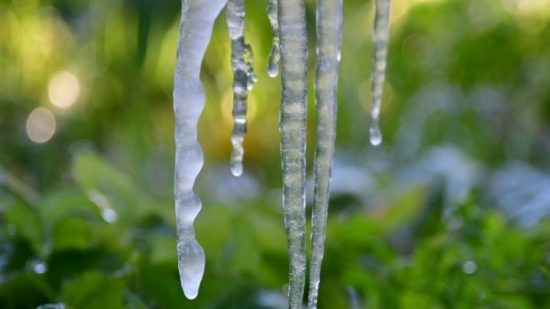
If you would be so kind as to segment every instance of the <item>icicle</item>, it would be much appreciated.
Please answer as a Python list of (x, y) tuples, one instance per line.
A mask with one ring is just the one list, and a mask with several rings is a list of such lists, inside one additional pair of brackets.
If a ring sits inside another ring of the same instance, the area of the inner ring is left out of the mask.
[(270, 54), (268, 68), (267, 72), (270, 77), (276, 77), (279, 73), (279, 62), (280, 58), (279, 35), (278, 10), (278, 0), (269, 0), (269, 2), (267, 10), (268, 16), (272, 29), (273, 36), (272, 37), (272, 49)]
[(243, 159), (244, 153), (243, 142), (247, 127), (247, 121), (246, 117), (247, 109), (247, 101), (248, 91), (252, 90), (253, 85), (256, 80), (252, 67), (252, 51), (249, 45), (245, 43), (244, 34), (244, 25), (245, 11), (244, 0), (229, 0), (227, 6), (227, 23), (232, 44), (232, 54), (231, 58), (233, 73), (233, 118), (234, 124), (231, 137), (232, 149), (230, 164), (231, 171), (234, 176), (240, 176), (243, 171)]
[(342, 40), (342, 0), (317, 0), (316, 14), (317, 34), (317, 64), (315, 82), (317, 119), (315, 156), (314, 163), (314, 201), (312, 213), (312, 247), (310, 265), (308, 303), (308, 308), (316, 308), (320, 278), (321, 267), (324, 251), (324, 242), (328, 208), (331, 171), (332, 166), (336, 133), (337, 107), (337, 89), (341, 40)]
[(227, 0), (183, 0), (179, 39), (174, 81), (174, 109), (176, 122), (175, 135), (176, 152), (175, 167), (175, 183), (174, 190), (176, 201), (177, 239), (178, 265), (181, 283), (185, 296), (190, 299), (196, 298), (201, 280), (204, 272), (205, 260), (204, 252), (196, 240), (193, 223), (201, 208), (201, 201), (192, 191), (195, 180), (203, 164), (203, 155), (202, 150), (197, 140), (197, 126), (199, 118), (204, 106), (205, 94), (202, 84), (199, 78), (201, 63), (212, 32), (214, 21), (225, 4)]
[(283, 179), (283, 206), (285, 222), (288, 237), (289, 259), (289, 308), (302, 308), (305, 279), (306, 264), (305, 249), (305, 213), (306, 131), (307, 93), (307, 38), (305, 18), (305, 5), (303, 0), (278, 0), (278, 17), (282, 71), (282, 85), (281, 108), (279, 127), (281, 134), (281, 148)]
[(389, 26), (390, 0), (376, 0), (376, 9), (373, 33), (374, 49), (373, 56), (372, 91), (372, 107), (371, 111), (372, 123), (370, 129), (370, 143), (375, 146), (382, 144), (382, 136), (379, 124), (379, 120), (381, 105), (382, 101), (386, 67), (389, 37)]

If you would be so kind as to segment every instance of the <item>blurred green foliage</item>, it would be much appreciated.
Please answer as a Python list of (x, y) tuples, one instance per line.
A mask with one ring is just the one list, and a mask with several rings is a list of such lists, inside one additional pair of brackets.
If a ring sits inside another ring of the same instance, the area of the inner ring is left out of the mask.
[[(229, 41), (223, 16), (217, 22), (201, 73), (209, 99), (201, 122), (200, 137), (207, 159), (197, 187), (205, 206), (197, 221), (197, 235), (206, 252), (208, 266), (198, 299), (190, 302), (182, 296), (177, 272), (172, 192), (173, 148), (172, 79), (180, 4), (175, 0), (94, 0), (0, 0), (0, 308), (34, 308), (41, 304), (62, 302), (70, 308), (265, 308), (283, 306), (288, 265), (279, 191), (281, 184), (277, 126), (280, 83), (265, 74), (272, 33), (265, 13), (267, 1), (247, 1), (247, 35), (256, 55), (255, 67), (259, 80), (250, 97), (250, 124), (246, 142), (245, 169), (260, 185), (256, 194), (233, 197), (240, 187), (231, 188), (230, 196), (216, 197), (220, 175), (209, 172), (228, 167), (231, 102), (231, 85)], [(374, 195), (366, 201), (352, 194), (335, 194), (331, 205), (319, 303), (320, 308), (366, 307), (371, 308), (550, 308), (550, 224), (547, 219), (528, 229), (514, 224), (492, 202), (483, 183), (471, 186), (462, 201), (450, 201), (441, 181), (397, 187), (398, 176), (431, 146), (453, 143), (488, 172), (510, 161), (520, 161), (549, 169), (550, 68), (550, 5), (544, 0), (488, 0), (394, 1), (387, 87), (382, 124), (386, 140), (383, 150), (364, 149), (368, 142), (368, 103), (372, 46), (370, 42), (371, 1), (345, 0), (338, 136), (338, 149), (352, 154), (353, 160), (377, 162), (379, 156), (391, 157), (391, 168), (373, 167), (374, 188), (363, 188)], [(31, 142), (25, 126), (29, 113), (39, 105), (51, 110), (56, 120), (56, 134), (45, 144)], [(68, 108), (51, 105), (51, 81), (58, 71), (68, 71), (78, 79), (80, 90), (77, 102)], [(311, 51), (315, 51), (314, 1), (307, 1)], [(433, 89), (443, 89), (452, 104), (433, 107), (428, 99), (437, 95)], [(403, 156), (412, 148), (399, 132), (413, 131), (420, 140), (419, 150)], [(406, 127), (420, 121), (414, 116), (424, 113), (421, 127)], [(454, 212), (443, 216), (450, 203)], [(310, 119), (314, 119), (312, 95)], [(312, 69), (315, 55), (310, 51)]]

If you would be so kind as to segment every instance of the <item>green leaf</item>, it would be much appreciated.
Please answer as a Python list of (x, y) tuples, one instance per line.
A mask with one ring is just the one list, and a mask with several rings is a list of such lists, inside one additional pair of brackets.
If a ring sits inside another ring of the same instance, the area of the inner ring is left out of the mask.
[(162, 266), (150, 264), (148, 261), (142, 261), (138, 264), (137, 281), (139, 285), (144, 291), (147, 296), (154, 302), (155, 307), (162, 308), (182, 308), (186, 301), (182, 292), (178, 276), (176, 267), (167, 268)]
[(59, 220), (69, 217), (77, 216), (95, 219), (100, 219), (101, 215), (98, 206), (93, 203), (90, 199), (78, 192), (72, 191), (57, 191), (47, 196), (39, 203), (38, 209), (40, 216), (45, 224), (50, 225), (54, 225)]
[(81, 309), (95, 309), (100, 308), (121, 309), (125, 308), (124, 304), (125, 282), (123, 279), (110, 277), (101, 273), (95, 272), (88, 272), (72, 280), (66, 282), (63, 286), (62, 290), (63, 300), (68, 306)]
[(14, 201), (13, 203), (7, 206), (4, 214), (7, 224), (3, 227), (7, 229), (6, 234), (11, 235), (20, 236), (28, 241), (31, 245), (36, 254), (41, 254), (43, 246), (43, 237), (42, 224), (36, 211), (28, 205), (25, 205), (20, 202)]
[(21, 274), (11, 278), (0, 286), (0, 307), (8, 309), (11, 308), (34, 308), (38, 305), (53, 301), (54, 294), (44, 279), (44, 277), (33, 273), (21, 273)]
[(101, 204), (100, 206), (113, 208), (118, 215), (116, 221), (128, 224), (133, 223), (135, 219), (147, 212), (155, 211), (153, 204), (132, 179), (121, 171), (107, 163), (98, 156), (89, 152), (80, 152), (75, 155), (73, 166), (73, 175), (84, 190), (92, 196), (99, 197), (97, 202)]
[(242, 217), (235, 215), (233, 219), (233, 231), (232, 236), (224, 248), (224, 254), (221, 263), (221, 267), (226, 270), (245, 273), (254, 274), (256, 273), (259, 267), (261, 254), (255, 234), (253, 226), (247, 218)]
[(167, 263), (173, 265), (177, 263), (176, 245), (176, 241), (175, 237), (166, 235), (154, 234), (147, 237), (148, 242), (151, 247), (151, 262), (157, 264), (163, 263)]
[(54, 249), (60, 251), (69, 249), (84, 250), (92, 247), (95, 243), (95, 227), (84, 219), (76, 217), (71, 218), (66, 218), (58, 221), (54, 227), (52, 233)]

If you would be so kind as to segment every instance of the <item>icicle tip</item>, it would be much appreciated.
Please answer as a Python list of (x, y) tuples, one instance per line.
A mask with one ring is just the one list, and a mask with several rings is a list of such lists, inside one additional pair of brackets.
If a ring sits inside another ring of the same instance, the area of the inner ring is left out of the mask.
[(242, 175), (243, 173), (243, 166), (242, 161), (232, 161), (231, 164), (230, 169), (233, 176), (238, 177)]
[(383, 139), (381, 131), (379, 127), (377, 126), (375, 126), (370, 128), (370, 141), (371, 145), (375, 146), (379, 146), (382, 143)]
[(278, 63), (276, 63), (270, 62), (269, 66), (268, 67), (267, 73), (269, 77), (274, 78), (278, 76), (279, 72), (279, 67)]
[(202, 248), (194, 238), (179, 240), (178, 243), (178, 266), (180, 277), (180, 281), (185, 297), (191, 300), (195, 299), (197, 297), (202, 279), (204, 274), (205, 264), (205, 254)]

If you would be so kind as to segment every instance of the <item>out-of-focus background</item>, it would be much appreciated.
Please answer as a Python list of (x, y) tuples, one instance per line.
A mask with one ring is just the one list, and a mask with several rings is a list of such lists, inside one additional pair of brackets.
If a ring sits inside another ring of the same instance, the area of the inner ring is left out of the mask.
[[(43, 304), (62, 304), (73, 308), (284, 308), (288, 264), (282, 214), (278, 122), (280, 80), (267, 77), (266, 69), (272, 34), (265, 12), (268, 0), (247, 1), (246, 35), (255, 53), (254, 67), (259, 80), (249, 98), (249, 131), (246, 138), (245, 173), (240, 179), (230, 176), (228, 165), (232, 99), (229, 42), (224, 15), (219, 18), (201, 71), (209, 99), (200, 124), (200, 138), (207, 160), (196, 187), (205, 207), (196, 222), (198, 239), (207, 251), (206, 272), (198, 300), (186, 301), (181, 291), (177, 275), (172, 190), (174, 150), (173, 136), (172, 85), (180, 5), (178, 0), (0, 0), (0, 308), (34, 308)], [(368, 142), (370, 92), (372, 1), (344, 0), (344, 35), (339, 93), (338, 135), (330, 212), (319, 302), (320, 308), (550, 308), (550, 2), (546, 0), (393, 0), (388, 77), (382, 114), (384, 145), (374, 148)], [(314, 1), (307, 1), (312, 72), (314, 67)], [(315, 112), (310, 94), (310, 139), (313, 143)]]

